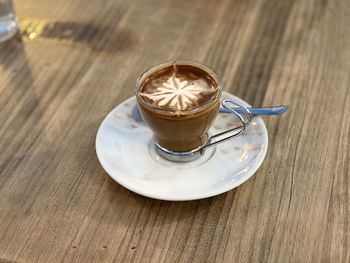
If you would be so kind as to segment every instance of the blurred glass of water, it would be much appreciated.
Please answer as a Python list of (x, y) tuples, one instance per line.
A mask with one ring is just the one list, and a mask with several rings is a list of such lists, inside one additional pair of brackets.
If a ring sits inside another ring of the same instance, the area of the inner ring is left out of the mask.
[(18, 28), (13, 2), (12, 0), (0, 0), (0, 42), (2, 42), (10, 38), (17, 32)]

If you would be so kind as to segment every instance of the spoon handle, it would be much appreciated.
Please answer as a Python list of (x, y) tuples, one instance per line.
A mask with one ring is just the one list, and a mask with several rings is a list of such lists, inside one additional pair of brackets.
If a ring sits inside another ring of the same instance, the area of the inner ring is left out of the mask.
[[(252, 115), (277, 115), (281, 114), (287, 110), (288, 108), (288, 106), (273, 106), (275, 107), (270, 107), (254, 108), (248, 107), (248, 108)], [(245, 113), (245, 111), (241, 108), (234, 108), (235, 111), (239, 113)], [(229, 111), (228, 110), (224, 108), (220, 108), (219, 112), (222, 113), (229, 113)]]

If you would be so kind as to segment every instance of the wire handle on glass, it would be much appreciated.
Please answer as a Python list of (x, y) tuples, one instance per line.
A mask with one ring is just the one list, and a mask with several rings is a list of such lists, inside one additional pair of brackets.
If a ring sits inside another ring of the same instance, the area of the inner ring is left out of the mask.
[[(238, 117), (242, 124), (243, 125), (228, 130), (214, 135), (209, 138), (207, 143), (202, 147), (201, 151), (206, 150), (204, 149), (208, 148), (225, 141), (239, 136), (245, 131), (246, 127), (250, 124), (252, 119), (252, 115), (249, 109), (245, 106), (234, 101), (230, 99), (224, 99), (222, 102), (222, 106), (229, 112), (233, 114), (237, 117)], [(245, 118), (234, 108), (228, 106), (228, 102), (229, 103), (239, 107), (236, 109), (240, 109), (241, 113), (243, 111), (246, 115), (247, 120), (243, 119)], [(221, 139), (216, 139), (232, 132), (236, 132), (235, 133)]]

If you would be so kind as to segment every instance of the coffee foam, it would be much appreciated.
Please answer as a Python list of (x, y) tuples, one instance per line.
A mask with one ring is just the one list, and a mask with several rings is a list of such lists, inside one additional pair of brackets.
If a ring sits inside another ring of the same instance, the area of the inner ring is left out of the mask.
[(208, 73), (203, 70), (191, 65), (176, 65), (174, 62), (172, 65), (167, 67), (152, 74), (148, 80), (146, 80), (139, 90), (140, 95), (148, 102), (156, 107), (171, 110), (186, 110), (198, 107), (208, 102), (216, 93), (218, 89), (218, 84)]

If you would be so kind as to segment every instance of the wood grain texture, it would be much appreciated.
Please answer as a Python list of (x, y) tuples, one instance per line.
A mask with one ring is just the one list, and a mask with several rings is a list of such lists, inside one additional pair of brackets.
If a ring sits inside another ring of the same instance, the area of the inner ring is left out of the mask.
[[(15, 0), (22, 34), (0, 46), (0, 262), (350, 262), (350, 187), (349, 183), (350, 153), (350, 2), (346, 0), (313, 0), (307, 1), (249, 0), (187, 1), (139, 0), (131, 1), (113, 0), (73, 1)], [(152, 65), (171, 59), (193, 60), (212, 66), (222, 77), (226, 90), (256, 106), (285, 104), (291, 107), (283, 116), (265, 118), (269, 134), (269, 149), (264, 163), (253, 177), (238, 188), (212, 198), (188, 202), (166, 202), (145, 198), (128, 191), (109, 178), (98, 162), (94, 146), (96, 132), (105, 115), (120, 102), (133, 95), (135, 81), (139, 74)]]

